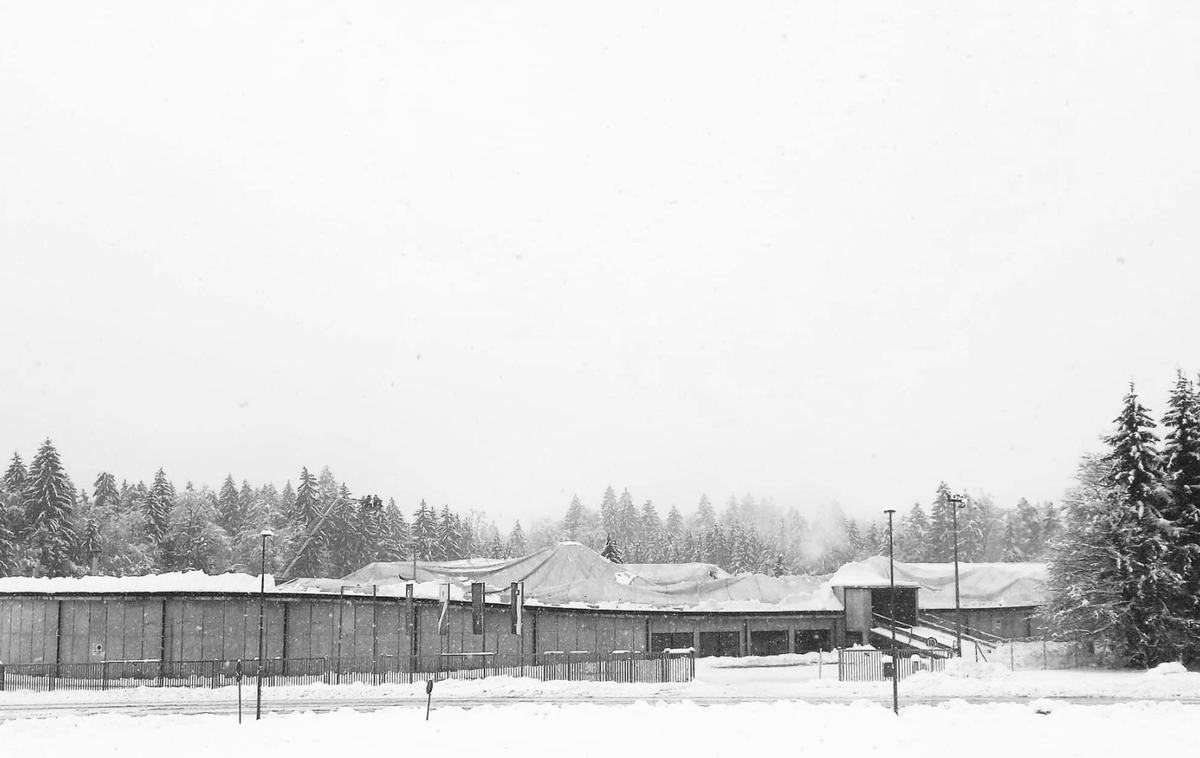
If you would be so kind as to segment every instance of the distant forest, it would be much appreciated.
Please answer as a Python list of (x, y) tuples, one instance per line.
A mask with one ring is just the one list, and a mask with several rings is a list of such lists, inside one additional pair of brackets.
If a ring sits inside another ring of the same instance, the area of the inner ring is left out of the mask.
[[(846, 518), (833, 506), (806, 514), (797, 508), (780, 508), (766, 498), (729, 498), (719, 512), (705, 495), (687, 516), (672, 505), (663, 516), (651, 500), (638, 506), (630, 492), (607, 488), (594, 509), (573, 498), (561, 519), (538, 519), (526, 530), (518, 520), (506, 535), (482, 512), (429, 507), (423, 500), (407, 517), (392, 499), (356, 495), (327, 468), (315, 475), (304, 467), (295, 483), (255, 485), (228, 476), (217, 490), (187, 482), (181, 489), (160, 468), (149, 483), (120, 481), (110, 472), (99, 472), (89, 490), (70, 481), (54, 445), (47, 439), (27, 466), (15, 452), (0, 484), (0, 575), (70, 576), (87, 574), (126, 575), (186, 570), (258, 572), (261, 558), (260, 531), (269, 527), (275, 534), (267, 553), (267, 572), (297, 576), (340, 577), (372, 561), (516, 557), (564, 539), (584, 543), (620, 562), (708, 562), (735, 573), (828, 573), (843, 563), (887, 553), (886, 519), (863, 521)], [(1021, 500), (1011, 509), (997, 508), (988, 497), (967, 498), (959, 512), (959, 551), (963, 561), (1039, 560), (1059, 526), (1056, 508)], [(947, 561), (954, 552), (949, 488), (938, 485), (927, 509), (919, 502), (896, 516), (896, 556), (905, 561)]]

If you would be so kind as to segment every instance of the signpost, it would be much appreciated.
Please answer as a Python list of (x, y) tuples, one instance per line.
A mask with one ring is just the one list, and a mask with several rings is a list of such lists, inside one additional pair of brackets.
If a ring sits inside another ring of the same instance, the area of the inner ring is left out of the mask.
[(522, 635), (523, 631), (523, 611), (524, 591), (523, 582), (512, 582), (510, 585), (510, 615), (511, 633), (515, 635)]
[(447, 583), (439, 586), (439, 592), (441, 603), (441, 610), (438, 623), (438, 634), (444, 636), (449, 634), (448, 623), (448, 613), (450, 598), (450, 593), (451, 585)]
[(428, 721), (430, 712), (431, 702), (432, 693), (434, 684), (433, 680), (428, 680), (426, 686), (427, 700), (427, 704), (426, 721)]
[(485, 585), (481, 582), (472, 582), (471, 586), (472, 606), (472, 630), (473, 634), (480, 635), (484, 635), (484, 595)]

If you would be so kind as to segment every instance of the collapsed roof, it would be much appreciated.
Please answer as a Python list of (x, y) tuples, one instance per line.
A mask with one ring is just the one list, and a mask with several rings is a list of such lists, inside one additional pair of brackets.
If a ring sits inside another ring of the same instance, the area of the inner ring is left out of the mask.
[[(440, 562), (374, 562), (340, 579), (299, 579), (280, 586), (280, 591), (354, 592), (373, 591), (387, 595), (404, 595), (406, 583), (416, 581), (415, 597), (437, 597), (439, 585), (451, 584), (452, 599), (464, 598), (472, 582), (483, 582), (489, 601), (507, 601), (510, 582), (524, 582), (526, 603), (550, 606), (622, 609), (667, 609), (709, 611), (810, 611), (839, 612), (844, 608), (834, 588), (888, 586), (888, 559), (878, 557), (846, 565), (831, 576), (768, 576), (754, 573), (732, 576), (713, 564), (614, 564), (578, 542), (563, 542), (514, 559), (475, 559)], [(1041, 605), (1046, 598), (1044, 564), (1016, 563), (964, 564), (960, 565), (961, 606), (968, 608)], [(919, 606), (930, 610), (954, 608), (953, 564), (923, 564), (895, 563), (898, 586), (920, 587)]]
[[(844, 565), (834, 575), (773, 577), (754, 573), (732, 576), (713, 564), (613, 564), (579, 542), (563, 542), (515, 559), (476, 559), (442, 562), (415, 562), (410, 561), (372, 563), (340, 579), (299, 579), (275, 586), (271, 575), (264, 579), (267, 592), (353, 593), (403, 597), (415, 577), (414, 597), (437, 599), (441, 588), (450, 583), (451, 600), (465, 600), (472, 582), (483, 582), (490, 602), (507, 602), (510, 582), (524, 582), (526, 602), (532, 605), (642, 610), (842, 612), (843, 606), (839, 594), (844, 587), (886, 587), (889, 583), (889, 560), (878, 557)], [(172, 592), (247, 593), (260, 591), (260, 578), (243, 574), (208, 575), (197, 571), (128, 577), (89, 576), (78, 578), (0, 577), (0, 592), (77, 594), (128, 592)], [(1038, 563), (960, 563), (961, 605), (965, 608), (1041, 606), (1047, 599), (1046, 565)], [(896, 585), (919, 588), (919, 606), (930, 611), (954, 608), (954, 566), (946, 563), (895, 563)]]
[(415, 580), (417, 597), (436, 597), (437, 585), (451, 584), (453, 599), (465, 596), (472, 582), (483, 582), (490, 600), (507, 600), (510, 582), (524, 582), (526, 603), (548, 606), (641, 609), (840, 611), (842, 607), (823, 577), (770, 577), (762, 575), (731, 575), (712, 564), (614, 564), (579, 542), (562, 542), (518, 558), (497, 560), (477, 559), (440, 562), (412, 561), (372, 563), (338, 580), (298, 579), (279, 586), (280, 591), (311, 591), (334, 592), (374, 586), (380, 594), (404, 594), (404, 585)]

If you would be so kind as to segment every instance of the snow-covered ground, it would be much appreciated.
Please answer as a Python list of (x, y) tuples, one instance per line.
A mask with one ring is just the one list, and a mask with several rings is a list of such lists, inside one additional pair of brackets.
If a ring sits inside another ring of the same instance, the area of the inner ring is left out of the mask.
[[(551, 681), (506, 677), (443, 681), (435, 684), (435, 701), (535, 698), (568, 701), (594, 699), (739, 699), (770, 698), (819, 701), (890, 698), (891, 690), (889, 682), (839, 683), (836, 664), (808, 665), (808, 656), (780, 657), (773, 659), (699, 659), (696, 665), (696, 681), (684, 684), (633, 684)], [(951, 662), (945, 673), (918, 673), (900, 682), (901, 701), (928, 701), (960, 698), (974, 700), (1056, 698), (1116, 700), (1183, 700), (1200, 702), (1200, 675), (1168, 665), (1155, 672), (1092, 670), (1009, 671), (1001, 665)], [(235, 688), (139, 688), (103, 691), (60, 690), (55, 692), (0, 691), (0, 708), (39, 703), (79, 703), (236, 702)], [(315, 685), (264, 688), (265, 701), (352, 701), (413, 700), (424, 699), (424, 682), (407, 685)], [(254, 689), (246, 686), (243, 693), (250, 698)]]
[(1200, 707), (1168, 703), (1144, 703), (1089, 707), (1055, 703), (970, 705), (962, 702), (908, 708), (897, 719), (888, 708), (871, 702), (837, 705), (782, 702), (703, 706), (690, 703), (637, 703), (624, 706), (531, 704), (472, 708), (437, 707), (427, 723), (423, 709), (393, 708), (371, 712), (293, 713), (238, 724), (233, 715), (157, 715), (136, 717), (117, 715), (60, 718), (48, 729), (45, 721), (23, 720), (0, 724), (0, 739), (8, 755), (31, 756), (83, 755), (134, 758), (170, 753), (173, 758), (209, 758), (213, 755), (269, 755), (314, 756), (397, 754), (518, 756), (526, 758), (663, 755), (734, 756), (761, 748), (816, 754), (878, 755), (893, 758), (922, 758), (951, 749), (981, 756), (1035, 756), (1052, 754), (1059, 758), (1142, 755), (1198, 747), (1195, 725)]

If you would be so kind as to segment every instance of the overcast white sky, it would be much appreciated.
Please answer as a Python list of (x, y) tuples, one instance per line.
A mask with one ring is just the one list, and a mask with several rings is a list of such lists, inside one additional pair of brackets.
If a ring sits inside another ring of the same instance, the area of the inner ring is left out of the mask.
[(804, 506), (837, 501), (853, 515), (929, 499), (938, 482), (992, 493), (1000, 504), (1060, 497), (1078, 457), (1106, 431), (1132, 378), (1157, 416), (1176, 367), (1195, 373), (1200, 305), (1200, 111), (1200, 6), (1190, 2), (406, 3), (40, 3), (0, 0), (0, 420), (0, 446), (27, 456), (49, 435), (81, 484), (103, 469), (134, 481), (163, 466), (174, 479), (218, 484), (225, 474), (275, 483), (326, 464), (355, 490), (487, 511), (501, 521), (560, 513), (576, 491), (593, 507), (607, 483), (665, 507), (749, 492)]

